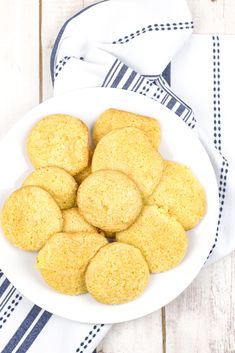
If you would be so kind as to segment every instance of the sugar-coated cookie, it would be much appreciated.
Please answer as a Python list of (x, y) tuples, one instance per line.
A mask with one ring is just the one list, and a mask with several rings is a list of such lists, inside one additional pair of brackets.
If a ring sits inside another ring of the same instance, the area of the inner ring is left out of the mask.
[(119, 304), (127, 302), (136, 298), (142, 293), (148, 284), (149, 276), (149, 272), (147, 264), (140, 251), (136, 248), (130, 245), (118, 243), (112, 243), (101, 248), (91, 261), (87, 269), (85, 278), (88, 292), (98, 301), (105, 304)]
[(88, 263), (101, 247), (107, 244), (107, 240), (99, 234), (84, 232), (78, 233), (60, 233), (54, 234), (40, 251), (37, 257), (36, 265), (42, 275), (42, 276), (49, 286), (60, 292), (65, 294), (76, 295), (86, 293), (85, 277), (85, 273)]
[(56, 202), (48, 192), (41, 188), (34, 186), (25, 186), (15, 191), (8, 199), (5, 203), (2, 212), (2, 225), (5, 235), (11, 243), (24, 250), (33, 251), (37, 251), (43, 246), (53, 233), (62, 231), (63, 222), (62, 213)]
[(181, 224), (173, 217), (163, 211), (156, 206), (145, 206), (143, 209), (141, 214), (135, 223), (125, 231), (116, 234), (117, 241), (133, 245), (139, 249), (145, 258), (149, 266), (150, 272), (155, 273), (163, 272), (172, 268), (179, 264), (182, 260), (186, 252), (188, 240), (187, 241), (187, 236)]
[(23, 186), (31, 185), (38, 186), (44, 189), (50, 193), (53, 197), (61, 209), (65, 209), (73, 207), (75, 204), (78, 185), (72, 176), (64, 170), (60, 168), (56, 167), (43, 167), (36, 170), (29, 175), (24, 181)]
[(84, 180), (78, 189), (77, 200), (77, 204), (80, 212), (87, 222), (100, 229), (110, 233), (126, 229), (128, 227), (133, 223), (140, 213), (142, 206), (142, 200), (140, 192), (135, 183), (127, 176), (119, 171), (105, 170), (94, 172)]
[(103, 137), (98, 144), (95, 149), (92, 161), (92, 172), (103, 169), (118, 170), (128, 175), (138, 186), (144, 198), (150, 196), (160, 180), (163, 168), (163, 160), (159, 153), (155, 150), (144, 133), (140, 129), (132, 127), (127, 127), (125, 128), (115, 129)]
[(101, 139), (104, 136), (111, 131), (118, 128), (129, 127), (134, 127), (138, 128), (144, 132), (154, 147), (157, 148), (160, 143), (160, 126), (157, 120), (155, 119), (144, 116), (130, 112), (120, 110), (111, 108), (102, 113), (99, 117), (94, 126), (93, 131), (93, 140), (96, 145)]
[(27, 150), (31, 161), (34, 167), (37, 168), (48, 166), (56, 166), (66, 170), (70, 175), (75, 175), (88, 166), (88, 127), (79, 119), (68, 115), (58, 114), (47, 116), (40, 120), (32, 129), (28, 137), (27, 144)]
[(206, 210), (206, 197), (204, 189), (200, 183), (192, 173), (190, 169), (182, 164), (171, 161), (164, 161), (164, 168), (163, 175), (159, 183), (147, 202), (149, 204), (154, 204), (158, 206), (163, 207), (168, 210), (169, 214), (175, 216), (178, 221), (182, 224), (185, 230), (191, 229), (197, 225), (204, 215)]

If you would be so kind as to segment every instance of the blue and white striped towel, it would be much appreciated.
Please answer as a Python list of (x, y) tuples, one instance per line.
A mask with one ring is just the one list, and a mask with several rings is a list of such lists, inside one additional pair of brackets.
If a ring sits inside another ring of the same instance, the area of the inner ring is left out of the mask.
[[(235, 71), (232, 64), (235, 58), (235, 38), (231, 36), (205, 36), (193, 35), (187, 43), (193, 28), (191, 16), (184, 0), (106, 0), (81, 12), (65, 23), (57, 38), (51, 59), (51, 69), (55, 95), (78, 88), (100, 86), (131, 90), (156, 100), (175, 112), (178, 117), (197, 131), (211, 158), (218, 180), (220, 199), (220, 212), (215, 240), (208, 262), (214, 262), (235, 249), (235, 238), (233, 234), (235, 227), (234, 218), (231, 213), (234, 205), (234, 192), (231, 181), (234, 173), (234, 158), (232, 154), (232, 122), (229, 118), (233, 108), (232, 85), (235, 79)], [(26, 299), (9, 283), (4, 274), (0, 272), (0, 352), (7, 353), (15, 352), (19, 353), (30, 352), (35, 353), (48, 352), (59, 353), (70, 352), (91, 353), (111, 326), (102, 324), (88, 325), (77, 323), (54, 316), (34, 305)]]

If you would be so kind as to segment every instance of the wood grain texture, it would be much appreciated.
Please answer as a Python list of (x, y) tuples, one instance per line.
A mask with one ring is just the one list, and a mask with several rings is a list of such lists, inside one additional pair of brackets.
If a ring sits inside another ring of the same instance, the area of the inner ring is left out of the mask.
[[(184, 293), (162, 311), (159, 311), (140, 319), (126, 323), (115, 325), (96, 350), (101, 353), (200, 353), (235, 353), (235, 253), (218, 263), (203, 269), (198, 277)], [(29, 109), (37, 104), (41, 98), (46, 99), (52, 95), (52, 89), (49, 68), (49, 59), (56, 35), (67, 18), (72, 16), (84, 6), (87, 6), (97, 1), (89, 0), (0, 0), (0, 36), (1, 56), (0, 75), (1, 79), (0, 92), (1, 97), (0, 114), (1, 119), (6, 119), (10, 125)], [(213, 32), (235, 34), (235, 0), (187, 0), (193, 15), (196, 33), (208, 33)], [(4, 134), (5, 130), (0, 132)]]
[(235, 34), (235, 20), (234, 22), (235, 14), (235, 1), (233, 0), (187, 0), (189, 6), (192, 13), (195, 25), (195, 33), (218, 33)]
[(39, 9), (39, 4), (37, 0), (0, 0), (0, 40), (1, 54), (0, 77), (1, 81), (0, 88), (0, 95), (1, 99), (0, 110), (0, 118), (5, 119), (4, 130), (2, 126), (0, 132), (1, 136), (5, 133), (8, 128), (23, 114), (38, 103), (39, 99), (39, 49), (38, 45), (39, 41), (38, 35), (39, 31), (38, 13)]
[(166, 353), (185, 352), (196, 353), (200, 352), (207, 353), (235, 353), (235, 325), (234, 321), (235, 315), (234, 299), (235, 257), (234, 255), (224, 259), (213, 265), (202, 270), (199, 276), (183, 294), (173, 302), (166, 307)]
[(52, 96), (52, 88), (50, 72), (50, 57), (53, 46), (57, 35), (66, 20), (82, 9), (85, 3), (81, 0), (41, 0), (41, 27), (42, 31), (41, 35), (42, 47), (42, 74), (43, 100), (44, 100)]
[(109, 332), (97, 348), (97, 353), (163, 353), (162, 330), (161, 311), (159, 311), (140, 319), (131, 321), (125, 323), (113, 325), (112, 329)]

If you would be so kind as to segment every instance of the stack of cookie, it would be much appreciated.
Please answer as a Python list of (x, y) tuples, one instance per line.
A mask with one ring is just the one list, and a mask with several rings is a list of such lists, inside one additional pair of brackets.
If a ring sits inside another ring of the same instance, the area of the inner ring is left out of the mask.
[(170, 269), (178, 265), (185, 255), (187, 247), (187, 238), (186, 231), (196, 226), (205, 213), (206, 203), (204, 190), (188, 168), (176, 162), (164, 161), (157, 149), (160, 142), (160, 127), (158, 122), (154, 119), (110, 108), (98, 118), (93, 129), (93, 139), (95, 147), (89, 143), (88, 128), (80, 119), (71, 116), (59, 114), (45, 117), (35, 125), (28, 136), (27, 149), (30, 160), (36, 169), (27, 177), (22, 186), (9, 197), (2, 210), (2, 226), (7, 239), (21, 249), (29, 251), (39, 251), (36, 264), (46, 282), (54, 289), (65, 294), (76, 295), (88, 292), (98, 301), (108, 304), (117, 304), (127, 302), (139, 296), (147, 286), (150, 273), (159, 273)]

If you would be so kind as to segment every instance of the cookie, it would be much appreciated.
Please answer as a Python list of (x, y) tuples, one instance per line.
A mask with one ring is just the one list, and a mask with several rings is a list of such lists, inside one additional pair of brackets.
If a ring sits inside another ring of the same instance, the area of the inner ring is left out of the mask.
[(36, 265), (47, 284), (54, 289), (63, 294), (76, 295), (87, 292), (85, 282), (85, 273), (88, 263), (101, 247), (107, 244), (107, 240), (103, 237), (95, 233), (81, 232), (79, 233), (60, 233), (54, 234), (40, 251), (37, 257)]
[(23, 186), (31, 185), (34, 186), (38, 186), (44, 189), (50, 193), (61, 209), (67, 209), (73, 207), (75, 204), (78, 185), (72, 176), (64, 170), (60, 168), (56, 167), (43, 167), (36, 170), (29, 175), (24, 182)]
[(205, 214), (206, 210), (206, 197), (205, 192), (202, 186), (192, 173), (190, 169), (182, 164), (171, 161), (164, 161), (164, 170), (162, 178), (160, 182), (149, 199), (147, 204), (154, 204), (158, 206), (163, 207), (168, 210), (169, 214), (175, 216), (178, 221), (182, 224), (185, 230), (189, 230), (196, 226)]
[(90, 148), (89, 150), (89, 159), (88, 166), (79, 173), (74, 176), (74, 178), (78, 184), (79, 185), (81, 184), (83, 180), (85, 180), (88, 176), (89, 175), (91, 174), (91, 162), (93, 154), (93, 152)]
[(114, 109), (110, 108), (102, 113), (96, 122), (93, 129), (93, 138), (95, 145), (108, 133), (113, 130), (118, 128), (129, 127), (134, 127), (138, 128), (144, 132), (153, 146), (156, 148), (160, 145), (160, 126), (156, 119), (151, 118), (130, 112)]
[(77, 208), (70, 208), (72, 209), (63, 210), (62, 214), (64, 219), (63, 232), (97, 232), (97, 229), (87, 222), (86, 221), (79, 212)]
[(15, 191), (8, 199), (4, 205), (2, 212), (2, 225), (5, 235), (11, 243), (24, 250), (33, 251), (37, 251), (43, 246), (53, 233), (61, 231), (63, 226), (62, 212), (56, 202), (48, 192), (41, 188), (34, 186), (27, 186)]
[(28, 137), (27, 144), (27, 149), (29, 157), (34, 167), (37, 168), (48, 166), (56, 166), (62, 168), (72, 175), (75, 175), (88, 166), (88, 127), (79, 119), (68, 115), (58, 114), (47, 116), (40, 120), (32, 129)]
[(163, 168), (163, 161), (160, 155), (153, 147), (144, 133), (140, 129), (132, 127), (128, 127), (124, 128), (116, 129), (110, 132), (101, 139), (95, 149), (92, 161), (92, 172), (104, 169), (117, 170), (122, 172), (129, 176), (138, 186), (144, 198), (150, 196), (160, 180)]
[(136, 222), (131, 227), (124, 231), (116, 234), (116, 238), (118, 242), (125, 243), (132, 245), (139, 249), (147, 262), (151, 273), (158, 273), (166, 271), (178, 265), (182, 260), (185, 255), (188, 241), (185, 231), (179, 222), (173, 217), (163, 211), (156, 206), (145, 206)]
[(105, 304), (119, 304), (127, 302), (134, 299), (142, 294), (148, 283), (149, 277), (149, 272), (147, 264), (140, 251), (136, 248), (126, 244), (116, 243), (112, 243), (101, 248), (91, 261), (87, 269), (85, 279), (88, 292), (98, 301)]
[(142, 200), (140, 192), (134, 182), (124, 174), (118, 171), (106, 170), (102, 170), (91, 174), (85, 179), (78, 189), (77, 200), (77, 204), (80, 212), (87, 222), (98, 228), (106, 232), (111, 233), (125, 229), (133, 223), (140, 213), (142, 206)]

